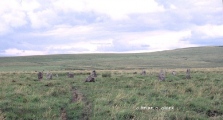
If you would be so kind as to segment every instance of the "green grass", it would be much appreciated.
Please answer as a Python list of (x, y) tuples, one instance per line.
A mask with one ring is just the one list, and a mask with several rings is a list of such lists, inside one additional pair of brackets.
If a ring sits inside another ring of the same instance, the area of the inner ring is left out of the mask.
[[(223, 73), (200, 71), (192, 72), (192, 79), (188, 80), (184, 78), (185, 74), (179, 71), (177, 76), (168, 75), (166, 81), (162, 82), (159, 82), (155, 72), (144, 76), (132, 74), (128, 72), (118, 71), (113, 71), (110, 77), (102, 77), (103, 74), (99, 75), (95, 83), (85, 83), (84, 80), (87, 75), (78, 75), (73, 79), (60, 75), (59, 78), (55, 78), (52, 80), (48, 80), (36, 81), (36, 74), (32, 73), (1, 73), (1, 87), (0, 106), (2, 114), (7, 119), (60, 119), (60, 109), (64, 107), (67, 112), (67, 118), (72, 119), (82, 119), (84, 113), (93, 120), (106, 119), (170, 119), (168, 120), (176, 119), (180, 120), (185, 119), (206, 119), (215, 117), (221, 119), (223, 114), (223, 101), (222, 103), (223, 95), (223, 84), (222, 79)], [(72, 96), (72, 89), (76, 89), (84, 95), (82, 99), (75, 102), (71, 102)], [(174, 109), (168, 110), (162, 110), (159, 108), (166, 107), (174, 107)], [(157, 107), (160, 109), (141, 109), (144, 107)]]
[[(127, 120), (131, 119), (144, 120), (207, 120), (211, 119), (215, 120), (219, 120), (223, 119), (223, 77), (222, 57), (221, 53), (222, 47), (206, 47), (200, 48), (181, 49), (177, 50), (152, 53), (132, 54), (120, 54), (60, 55), (43, 56), (21, 57), (0, 58), (0, 115), (0, 119), (4, 119), (8, 120), (15, 119), (21, 120), (38, 119), (61, 120), (61, 109), (65, 109), (66, 118), (70, 120), (80, 119), (103, 120)], [(59, 75), (59, 78), (53, 77), (53, 80), (46, 80), (45, 73), (42, 81), (37, 81), (37, 72), (33, 72), (41, 70), (50, 71)], [(96, 69), (98, 76), (95, 83), (84, 82), (86, 78), (93, 69)], [(167, 76), (166, 81), (160, 82), (157, 76), (161, 68), (167, 71)], [(185, 79), (186, 68), (191, 68), (191, 79)], [(75, 78), (68, 78), (65, 73), (69, 71), (74, 72)], [(144, 67), (147, 73), (145, 76), (141, 76), (140, 74)], [(172, 69), (178, 74), (174, 77), (171, 73)], [(78, 97), (74, 100), (74, 90)], [(179, 62), (188, 57), (182, 64)], [(165, 107), (169, 107), (172, 109), (160, 109)], [(139, 74), (132, 74), (136, 72)]]

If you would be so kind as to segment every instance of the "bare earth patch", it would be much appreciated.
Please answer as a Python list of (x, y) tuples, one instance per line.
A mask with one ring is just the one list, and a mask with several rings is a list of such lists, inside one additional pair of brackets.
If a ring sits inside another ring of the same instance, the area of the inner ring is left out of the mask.
[(81, 115), (82, 119), (83, 120), (89, 120), (90, 119), (90, 115), (92, 106), (90, 102), (88, 101), (87, 100), (85, 96), (77, 90), (75, 89), (71, 90), (73, 91), (72, 95), (72, 99), (71, 102), (75, 102), (80, 101), (84, 102), (84, 106), (85, 105), (82, 112), (82, 117)]
[(61, 120), (67, 120), (67, 114), (65, 109), (63, 108), (61, 108), (60, 112), (61, 110), (60, 115)]

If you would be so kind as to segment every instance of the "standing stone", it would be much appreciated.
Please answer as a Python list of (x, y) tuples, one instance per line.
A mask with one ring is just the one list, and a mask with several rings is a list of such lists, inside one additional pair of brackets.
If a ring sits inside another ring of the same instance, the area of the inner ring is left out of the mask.
[(159, 80), (161, 81), (165, 81), (165, 71), (161, 70), (159, 74)]
[(68, 78), (74, 78), (74, 73), (72, 72), (68, 72), (67, 74)]
[(42, 80), (43, 76), (43, 73), (42, 72), (38, 72), (37, 76), (38, 74), (38, 79), (39, 81)]
[(190, 69), (187, 69), (186, 74), (186, 79), (191, 79), (190, 73)]
[(174, 75), (176, 75), (176, 71), (172, 71), (172, 75), (176, 76)]
[(91, 74), (92, 77), (97, 77), (96, 71), (94, 69)]
[(141, 74), (142, 75), (146, 75), (146, 71), (144, 69)]
[(48, 72), (50, 73), (46, 73), (46, 77), (48, 80), (52, 80), (52, 73)]
[(95, 82), (95, 78), (90, 75), (86, 78), (85, 82)]

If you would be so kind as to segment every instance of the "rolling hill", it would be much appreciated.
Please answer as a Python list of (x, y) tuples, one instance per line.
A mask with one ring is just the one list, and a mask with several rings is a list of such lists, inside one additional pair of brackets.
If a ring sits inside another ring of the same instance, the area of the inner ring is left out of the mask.
[(33, 56), (11, 57), (0, 57), (0, 71), (22, 71), (55, 70), (90, 70), (94, 69), (99, 70), (127, 70), (134, 69), (169, 68), (204, 68), (223, 67), (223, 46), (216, 46), (214, 47), (198, 47), (178, 49), (148, 53), (139, 53), (117, 54), (113, 53), (105, 54), (106, 53), (98, 54), (71, 54), (55, 55)]

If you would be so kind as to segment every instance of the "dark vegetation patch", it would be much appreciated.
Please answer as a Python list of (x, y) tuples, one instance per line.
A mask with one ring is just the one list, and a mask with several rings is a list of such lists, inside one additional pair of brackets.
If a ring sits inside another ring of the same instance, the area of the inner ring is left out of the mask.
[(207, 110), (206, 115), (209, 117), (215, 117), (222, 116), (223, 115), (223, 111), (217, 110)]
[(102, 77), (111, 77), (111, 73), (109, 72), (105, 73), (102, 73)]

